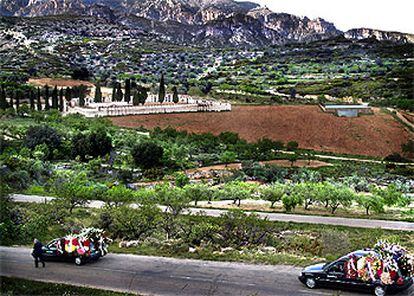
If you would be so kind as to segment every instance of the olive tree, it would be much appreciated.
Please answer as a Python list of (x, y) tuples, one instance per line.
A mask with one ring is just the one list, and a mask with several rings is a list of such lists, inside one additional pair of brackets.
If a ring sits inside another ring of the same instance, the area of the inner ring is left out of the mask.
[(366, 215), (370, 215), (370, 210), (372, 210), (377, 213), (383, 213), (384, 211), (384, 200), (380, 197), (370, 194), (361, 193), (356, 196), (356, 202), (357, 202), (359, 206), (363, 207), (365, 209)]
[(278, 183), (274, 183), (274, 184), (263, 186), (260, 189), (260, 195), (262, 199), (270, 202), (271, 204), (271, 208), (273, 208), (275, 203), (282, 200), (282, 199), (285, 194), (285, 192), (286, 186), (282, 184)]
[(212, 194), (213, 196), (213, 191), (208, 185), (202, 184), (189, 184), (184, 187), (184, 191), (188, 198), (190, 200), (195, 202), (195, 206), (200, 201), (211, 200)]
[(72, 213), (74, 208), (78, 206), (84, 206), (93, 196), (93, 187), (89, 183), (86, 174), (82, 173), (67, 173), (57, 177), (54, 182), (54, 190), (58, 198), (59, 203), (60, 202), (68, 208), (70, 213)]

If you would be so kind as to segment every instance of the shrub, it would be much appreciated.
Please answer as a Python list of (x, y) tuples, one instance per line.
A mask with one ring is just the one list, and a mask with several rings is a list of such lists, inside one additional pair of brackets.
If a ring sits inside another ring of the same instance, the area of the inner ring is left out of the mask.
[(141, 239), (149, 235), (156, 229), (161, 217), (161, 212), (159, 208), (154, 205), (145, 204), (137, 209), (133, 209), (127, 206), (123, 206), (113, 210), (111, 216), (112, 218), (111, 231), (114, 237), (123, 239), (136, 240)]
[(135, 163), (135, 165), (144, 169), (149, 169), (160, 166), (162, 163), (162, 159), (164, 154), (164, 150), (161, 146), (154, 142), (142, 142), (134, 146), (131, 153)]
[(300, 195), (299, 194), (291, 193), (289, 194), (285, 194), (282, 198), (283, 207), (285, 208), (286, 212), (290, 212), (296, 208), (296, 207), (302, 203), (302, 199)]
[(45, 144), (48, 148), (46, 157), (50, 159), (53, 157), (53, 150), (59, 148), (62, 142), (61, 137), (54, 128), (47, 126), (33, 126), (28, 129), (26, 135), (25, 144), (28, 148), (33, 149), (38, 145)]
[(110, 153), (113, 147), (111, 138), (109, 137), (104, 129), (100, 129), (89, 134), (79, 134), (75, 135), (72, 139), (72, 157), (80, 156), (81, 160), (85, 161), (88, 156), (94, 158), (101, 156), (102, 157)]
[(288, 142), (286, 146), (287, 150), (292, 151), (298, 149), (299, 145), (296, 141), (292, 141)]

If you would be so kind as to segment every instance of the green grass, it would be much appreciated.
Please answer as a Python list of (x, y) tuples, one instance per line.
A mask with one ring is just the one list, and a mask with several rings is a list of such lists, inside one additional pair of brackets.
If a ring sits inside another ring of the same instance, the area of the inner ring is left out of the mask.
[(113, 296), (130, 295), (134, 295), (134, 294), (109, 291), (83, 287), (74, 286), (65, 284), (61, 284), (47, 283), (29, 280), (14, 278), (4, 277), (0, 277), (1, 287), (0, 286), (1, 295), (13, 296), (16, 295), (28, 295), (32, 296), (37, 295), (47, 295), (84, 296)]

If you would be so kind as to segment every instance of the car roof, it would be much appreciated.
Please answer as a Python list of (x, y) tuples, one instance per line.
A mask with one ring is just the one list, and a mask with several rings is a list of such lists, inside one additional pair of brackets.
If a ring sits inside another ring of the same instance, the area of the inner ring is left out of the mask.
[(358, 250), (353, 252), (352, 252), (344, 256), (337, 260), (337, 261), (341, 260), (345, 260), (350, 258), (351, 257), (361, 257), (372, 254), (376, 255), (377, 253), (375, 251), (371, 250)]

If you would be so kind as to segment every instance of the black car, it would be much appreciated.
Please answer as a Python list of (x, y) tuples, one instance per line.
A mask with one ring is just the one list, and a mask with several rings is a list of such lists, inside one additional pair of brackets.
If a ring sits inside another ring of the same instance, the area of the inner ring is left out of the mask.
[(70, 253), (65, 252), (58, 249), (57, 244), (60, 239), (55, 239), (50, 242), (45, 246), (42, 247), (42, 256), (45, 261), (56, 261), (73, 262), (77, 265), (81, 265), (85, 263), (98, 260), (101, 257), (103, 257), (103, 255), (99, 249), (91, 249), (90, 254), (86, 256), (87, 255), (79, 256), (76, 252)]
[(298, 279), (309, 288), (312, 289), (319, 287), (324, 287), (338, 289), (347, 289), (374, 292), (373, 293), (378, 296), (383, 296), (390, 292), (396, 292), (404, 290), (410, 287), (413, 283), (413, 279), (409, 277), (404, 278), (403, 282), (395, 283), (391, 285), (385, 285), (380, 282), (382, 281), (364, 281), (358, 278), (352, 279), (345, 276), (345, 265), (352, 256), (360, 257), (368, 255), (373, 251), (356, 251), (345, 256), (331, 263), (323, 263), (305, 267)]

